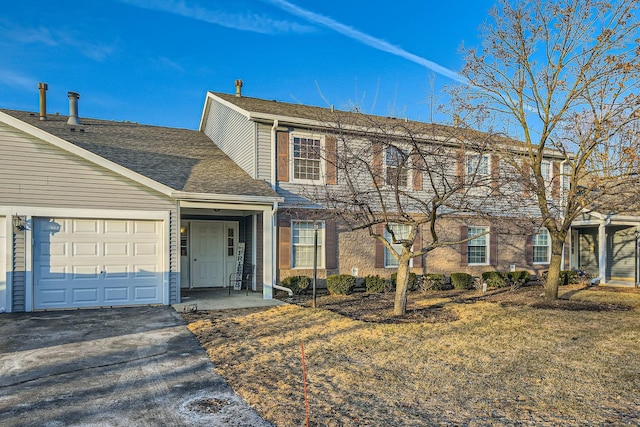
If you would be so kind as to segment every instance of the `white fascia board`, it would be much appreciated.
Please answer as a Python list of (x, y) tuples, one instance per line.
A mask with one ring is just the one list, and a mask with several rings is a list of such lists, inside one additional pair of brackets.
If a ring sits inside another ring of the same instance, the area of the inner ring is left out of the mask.
[(5, 113), (0, 112), (0, 121), (12, 127), (59, 148), (118, 174), (140, 184), (166, 195), (169, 197), (174, 190), (149, 178), (98, 155), (73, 144)]
[(272, 211), (277, 207), (277, 201), (269, 204), (247, 203), (231, 203), (207, 201), (180, 201), (180, 209), (194, 208), (197, 209), (217, 209), (224, 210), (247, 211), (255, 211), (259, 212)]
[(174, 192), (170, 195), (179, 201), (182, 207), (185, 207), (184, 202), (213, 202), (237, 204), (266, 205), (272, 205), (275, 203), (284, 201), (284, 198), (279, 196), (254, 196), (246, 195), (224, 194), (200, 193), (178, 192)]

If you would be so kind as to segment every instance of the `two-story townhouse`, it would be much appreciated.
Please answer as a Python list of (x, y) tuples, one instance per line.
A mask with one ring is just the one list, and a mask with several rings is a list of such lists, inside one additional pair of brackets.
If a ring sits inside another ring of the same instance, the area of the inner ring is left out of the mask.
[[(311, 275), (313, 264), (313, 241), (314, 223), (319, 225), (319, 257), (317, 261), (320, 277), (337, 273), (352, 274), (362, 277), (373, 273), (387, 277), (397, 268), (397, 263), (381, 243), (371, 238), (367, 231), (352, 231), (323, 208), (310, 194), (317, 188), (344, 185), (344, 174), (334, 162), (344, 126), (337, 126), (331, 118), (341, 117), (354, 133), (365, 131), (356, 122), (370, 116), (338, 111), (333, 108), (323, 108), (247, 97), (238, 92), (234, 95), (209, 92), (207, 96), (200, 129), (213, 140), (239, 165), (254, 178), (266, 180), (283, 199), (277, 217), (277, 270), (274, 274), (279, 280), (291, 275)], [(534, 227), (536, 212), (534, 208), (504, 209), (506, 204), (499, 202), (498, 187), (520, 192), (520, 198), (530, 197), (518, 183), (519, 179), (508, 179), (508, 164), (489, 151), (479, 152), (476, 145), (466, 143), (458, 131), (450, 144), (455, 156), (451, 155), (450, 172), (463, 182), (468, 176), (484, 177), (488, 191), (496, 193), (495, 197), (483, 199), (493, 215), (460, 214), (440, 221), (441, 239), (459, 243), (441, 247), (412, 260), (412, 272), (467, 272), (476, 275), (488, 270), (524, 269), (539, 273), (546, 269), (550, 258), (550, 240), (546, 230)], [(371, 170), (379, 175), (379, 182), (395, 180), (417, 195), (427, 191), (426, 176), (414, 168), (402, 169), (398, 160), (404, 153), (401, 144), (379, 150), (369, 149)], [(563, 185), (561, 174), (563, 156), (551, 152), (543, 164), (552, 197), (560, 199)], [(405, 126), (423, 127), (424, 123), (401, 120)], [(422, 229), (417, 241), (427, 238)], [(422, 144), (429, 144), (429, 136), (423, 136)], [(445, 126), (438, 126), (441, 132), (451, 131)], [(374, 118), (384, 120), (400, 120), (387, 118)], [(569, 260), (567, 251), (566, 268)]]

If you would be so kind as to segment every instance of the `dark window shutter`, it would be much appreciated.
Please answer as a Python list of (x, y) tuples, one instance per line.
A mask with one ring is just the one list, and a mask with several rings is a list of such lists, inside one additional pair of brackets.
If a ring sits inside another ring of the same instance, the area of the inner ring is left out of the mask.
[(552, 165), (552, 171), (553, 175), (552, 180), (552, 198), (558, 198), (560, 194), (560, 162), (558, 161), (554, 161)]
[(336, 269), (338, 260), (337, 252), (338, 252), (337, 244), (336, 223), (334, 219), (330, 219), (325, 222), (325, 263), (327, 269)]
[[(418, 250), (422, 249), (422, 225), (418, 225), (418, 229), (413, 247), (414, 250)], [(412, 258), (414, 259), (413, 260), (413, 267), (420, 268), (422, 267), (423, 263), (423, 255)]]
[(384, 183), (383, 174), (383, 147), (381, 143), (373, 143), (371, 149), (372, 147), (372, 169), (373, 179), (372, 186), (380, 186)]
[(464, 192), (465, 172), (466, 166), (465, 162), (466, 158), (464, 149), (460, 149), (457, 153), (456, 158), (456, 187), (458, 192)]
[(326, 157), (325, 161), (326, 175), (326, 184), (331, 185), (337, 185), (337, 142), (336, 137), (332, 136), (327, 136), (325, 139), (325, 147)]
[[(461, 262), (461, 266), (468, 266), (468, 241), (463, 241), (465, 242), (461, 242), (460, 246)], [(468, 238), (468, 227), (464, 225), (460, 227), (460, 241), (464, 240)]]
[(500, 157), (497, 155), (491, 155), (491, 188), (494, 190), (498, 190), (500, 185), (499, 175), (500, 169)]
[(278, 181), (287, 182), (289, 181), (289, 132), (277, 132), (277, 177)]
[(533, 239), (531, 235), (527, 235), (525, 238), (525, 256), (526, 264), (529, 265), (533, 265)]
[(279, 227), (279, 260), (278, 264), (281, 269), (291, 269), (291, 239), (290, 218), (287, 216), (279, 215), (278, 221)]
[[(384, 268), (384, 246), (382, 242), (375, 238), (375, 243), (374, 247), (375, 253), (375, 268)], [(384, 236), (384, 224), (376, 224), (374, 227), (374, 233)]]
[(489, 236), (490, 264), (492, 266), (498, 266), (498, 237), (495, 228), (491, 227)]
[(423, 164), (422, 157), (418, 154), (413, 154), (412, 163), (413, 172), (412, 181), (412, 186), (413, 190), (417, 191), (421, 191), (423, 188)]

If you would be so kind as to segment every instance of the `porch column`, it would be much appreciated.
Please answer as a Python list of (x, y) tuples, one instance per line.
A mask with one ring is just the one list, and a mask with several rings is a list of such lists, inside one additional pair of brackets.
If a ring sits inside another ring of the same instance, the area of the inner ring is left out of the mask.
[(275, 245), (276, 241), (275, 236), (275, 230), (273, 210), (271, 209), (265, 209), (263, 212), (263, 271), (263, 299), (273, 299), (273, 287), (275, 279), (275, 253), (276, 249)]
[(604, 223), (600, 223), (598, 230), (598, 241), (599, 253), (598, 264), (600, 280), (600, 284), (606, 284), (606, 267), (607, 263), (606, 252), (607, 254), (606, 247), (607, 243), (606, 234), (606, 227)]

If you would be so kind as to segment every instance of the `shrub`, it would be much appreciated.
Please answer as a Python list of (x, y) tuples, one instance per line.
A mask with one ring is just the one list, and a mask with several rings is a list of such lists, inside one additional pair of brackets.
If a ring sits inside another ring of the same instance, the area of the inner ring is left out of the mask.
[(310, 287), (312, 282), (310, 277), (304, 276), (291, 276), (282, 280), (282, 286), (292, 289), (294, 294), (299, 295), (306, 293), (306, 290)]
[(451, 283), (454, 289), (472, 289), (473, 278), (470, 274), (464, 273), (451, 273)]
[(444, 290), (449, 288), (446, 282), (445, 274), (424, 274), (422, 280), (422, 290)]
[[(407, 284), (409, 290), (410, 290), (415, 288), (417, 283), (417, 276), (415, 273), (411, 272), (409, 274), (408, 286)], [(394, 288), (396, 287), (397, 272), (391, 274), (391, 283)]]
[(498, 288), (506, 287), (508, 283), (506, 275), (504, 273), (496, 271), (488, 271), (482, 273), (482, 278), (483, 282), (487, 283), (487, 287)]
[(519, 271), (515, 271), (507, 273), (507, 279), (509, 283), (512, 287), (515, 286), (517, 287), (525, 285), (529, 281), (531, 276), (529, 272), (525, 270), (521, 270)]
[(356, 284), (356, 277), (351, 275), (343, 274), (335, 274), (327, 277), (327, 288), (330, 294), (337, 295), (348, 295), (352, 293), (354, 288)]
[[(578, 284), (580, 280), (579, 272), (574, 270), (561, 270), (559, 280), (559, 285)], [(546, 282), (548, 275), (548, 271), (544, 271), (542, 274), (542, 279)]]
[(364, 282), (365, 288), (367, 293), (381, 293), (385, 291), (387, 286), (387, 283), (385, 279), (377, 275), (373, 276), (374, 275), (369, 275), (364, 278)]

